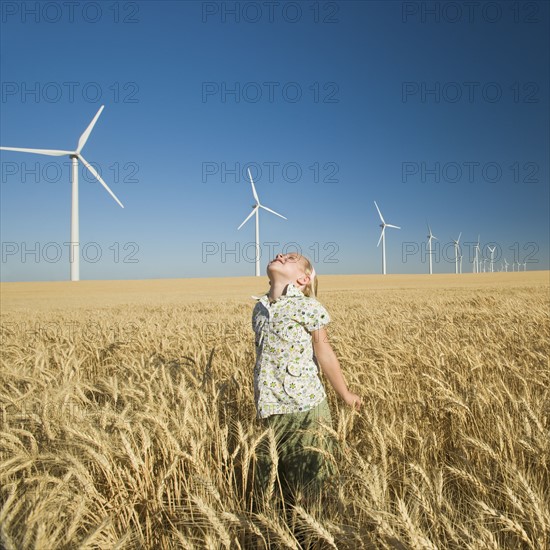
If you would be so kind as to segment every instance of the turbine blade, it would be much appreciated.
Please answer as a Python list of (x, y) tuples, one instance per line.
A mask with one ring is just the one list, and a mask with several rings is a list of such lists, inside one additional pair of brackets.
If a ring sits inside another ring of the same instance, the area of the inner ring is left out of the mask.
[(52, 156), (61, 156), (74, 154), (74, 151), (55, 150), (41, 149), (21, 148), (9, 147), (0, 147), (0, 151), (1, 150), (32, 153), (45, 155)]
[(260, 204), (259, 207), (260, 207), (282, 218), (286, 220), (287, 218), (276, 212), (267, 207), (264, 206)]
[(385, 224), (385, 222), (378, 206), (375, 200), (374, 203), (378, 212), (380, 218), (383, 224)]
[(253, 179), (251, 175), (250, 169), (248, 167), (248, 172), (250, 180), (252, 187), (253, 195), (255, 199), (257, 204), (261, 203), (260, 202), (254, 185)]
[(96, 170), (79, 154), (78, 157), (90, 172), (103, 186), (119, 205), (123, 208), (125, 208), (120, 201), (103, 180)]
[(76, 153), (79, 154), (88, 139), (90, 134), (98, 119), (101, 113), (104, 108), (104, 105), (102, 105), (91, 122), (81, 136), (78, 142)]
[(458, 243), (460, 241), (461, 233), (460, 231), (457, 241)]
[(253, 208), (253, 209), (243, 222), (242, 222), (238, 228), (238, 230), (249, 220), (256, 211), (258, 208), (257, 206)]
[(401, 227), (389, 224), (386, 224), (386, 227), (396, 228), (397, 229), (401, 229)]
[(379, 246), (382, 239), (384, 235), (385, 230), (385, 226), (384, 226), (381, 232), (380, 237), (378, 242), (377, 247)]

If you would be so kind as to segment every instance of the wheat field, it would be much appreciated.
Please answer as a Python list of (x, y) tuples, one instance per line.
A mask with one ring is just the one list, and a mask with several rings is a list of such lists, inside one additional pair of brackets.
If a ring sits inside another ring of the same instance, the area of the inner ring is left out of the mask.
[(327, 483), (320, 502), (300, 502), (281, 513), (276, 476), (272, 476), (272, 499), (260, 503), (251, 489), (257, 446), (270, 435), (255, 422), (252, 382), (254, 343), (250, 320), (254, 302), (249, 296), (267, 290), (267, 280), (253, 277), (197, 280), (101, 281), (2, 284), (0, 395), (0, 546), (4, 549), (118, 549), (233, 548), (546, 549), (550, 547), (550, 320), (549, 271), (519, 273), (389, 276), (319, 276), (320, 298), (332, 317), (328, 334), (351, 389), (362, 396), (363, 406), (359, 413), (345, 407), (325, 381), (333, 418), (333, 430), (326, 428), (340, 443), (333, 459), (338, 473)]

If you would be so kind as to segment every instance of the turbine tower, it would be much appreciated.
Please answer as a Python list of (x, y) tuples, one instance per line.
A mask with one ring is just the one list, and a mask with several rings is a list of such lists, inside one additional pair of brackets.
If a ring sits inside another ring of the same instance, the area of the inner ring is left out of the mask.
[(377, 247), (381, 244), (379, 243), (382, 242), (382, 266), (383, 274), (386, 275), (386, 265), (385, 242), (385, 228), (388, 227), (392, 228), (401, 229), (400, 227), (390, 224), (386, 224), (378, 206), (375, 200), (374, 202), (377, 210), (380, 217), (381, 221), (380, 227), (382, 228), (380, 237), (378, 242)]
[(427, 224), (429, 232), (429, 235), (427, 236), (428, 240), (428, 245), (429, 265), (429, 274), (432, 274), (432, 254), (431, 243), (432, 239), (434, 239), (439, 240), (432, 233), (429, 224)]
[(490, 270), (492, 274), (494, 271), (494, 255), (495, 247), (488, 247), (488, 248), (490, 252)]
[(509, 265), (506, 258), (504, 260), (504, 264), (505, 272), (508, 272), (508, 265)]
[(457, 240), (452, 239), (454, 243), (455, 253), (455, 274), (459, 274), (459, 257), (461, 256), (459, 247), (459, 243), (461, 235), (461, 231), (460, 233)]
[(480, 237), (478, 234), (478, 240), (476, 245), (475, 246), (475, 251), (474, 264), (473, 269), (474, 273), (479, 273), (480, 271), (479, 261), (480, 241)]
[(80, 254), (79, 231), (79, 198), (78, 175), (78, 161), (80, 161), (101, 184), (119, 205), (124, 208), (122, 204), (103, 180), (96, 170), (82, 156), (81, 152), (89, 137), (100, 115), (104, 108), (103, 104), (79, 139), (76, 149), (72, 151), (62, 150), (36, 149), (8, 147), (0, 147), (1, 150), (31, 153), (49, 156), (63, 156), (67, 155), (71, 158), (72, 164), (72, 179), (71, 222), (71, 244), (69, 253), (70, 263), (70, 273), (71, 281), (79, 281), (79, 264)]
[(255, 276), (260, 276), (260, 249), (259, 226), (259, 209), (261, 208), (278, 216), (286, 220), (287, 218), (265, 206), (260, 203), (253, 181), (250, 170), (248, 168), (248, 173), (252, 187), (253, 196), (256, 202), (252, 206), (252, 210), (250, 213), (237, 229), (239, 230), (255, 213)]

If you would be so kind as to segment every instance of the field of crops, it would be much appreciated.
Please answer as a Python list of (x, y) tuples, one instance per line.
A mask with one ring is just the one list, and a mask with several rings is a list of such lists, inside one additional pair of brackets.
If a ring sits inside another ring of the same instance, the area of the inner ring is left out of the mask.
[(338, 474), (326, 486), (320, 503), (301, 502), (281, 514), (275, 477), (268, 503), (260, 503), (251, 489), (257, 446), (271, 435), (256, 424), (252, 382), (254, 343), (250, 320), (254, 302), (249, 296), (267, 290), (266, 278), (204, 280), (2, 284), (0, 396), (0, 547), (7, 549), (108, 549), (237, 548), (546, 549), (550, 547), (550, 281), (548, 271), (450, 276), (319, 276), (320, 297), (332, 317), (328, 333), (351, 389), (363, 397), (363, 409), (357, 413), (345, 407), (325, 381), (333, 418), (333, 435), (340, 443), (334, 459)]

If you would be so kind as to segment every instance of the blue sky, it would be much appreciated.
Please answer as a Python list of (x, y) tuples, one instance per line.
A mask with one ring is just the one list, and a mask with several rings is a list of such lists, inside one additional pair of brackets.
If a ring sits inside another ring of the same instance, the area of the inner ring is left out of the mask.
[[(2, 2), (0, 46), (0, 142), (2, 146), (72, 149), (102, 103), (105, 108), (83, 151), (125, 206), (122, 210), (84, 168), (80, 172), (80, 279), (126, 279), (235, 276), (255, 274), (250, 245), (255, 240), (253, 219), (236, 231), (254, 204), (245, 169), (251, 165), (261, 202), (289, 218), (285, 221), (262, 210), (260, 217), (262, 273), (272, 252), (298, 250), (314, 259), (319, 274), (379, 273), (382, 267), (376, 200), (388, 222), (403, 228), (387, 231), (387, 273), (427, 273), (426, 221), (439, 239), (434, 260), (434, 273), (454, 272), (452, 241), (462, 231), (463, 271), (468, 272), (478, 234), (486, 257), (489, 245), (496, 245), (495, 261), (527, 261), (527, 269), (549, 269), (549, 3), (475, 2), (468, 6), (454, 2), (81, 2), (71, 8), (64, 2)], [(1, 281), (68, 280), (71, 187), (68, 159), (2, 151), (1, 156)]]

